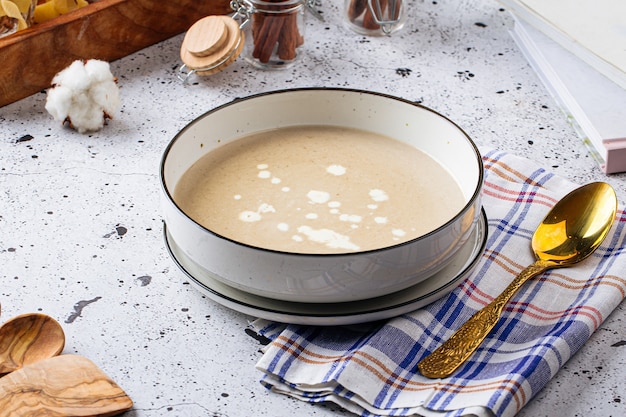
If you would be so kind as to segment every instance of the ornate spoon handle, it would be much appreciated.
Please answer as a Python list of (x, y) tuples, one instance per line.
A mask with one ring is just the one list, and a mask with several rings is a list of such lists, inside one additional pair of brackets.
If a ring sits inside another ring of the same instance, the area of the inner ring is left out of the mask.
[(467, 360), (490, 332), (498, 321), (505, 305), (515, 293), (526, 281), (548, 269), (557, 266), (554, 262), (539, 260), (522, 271), (507, 287), (504, 291), (489, 304), (477, 312), (467, 321), (445, 342), (428, 356), (420, 361), (417, 366), (422, 375), (431, 378), (443, 378), (448, 376)]

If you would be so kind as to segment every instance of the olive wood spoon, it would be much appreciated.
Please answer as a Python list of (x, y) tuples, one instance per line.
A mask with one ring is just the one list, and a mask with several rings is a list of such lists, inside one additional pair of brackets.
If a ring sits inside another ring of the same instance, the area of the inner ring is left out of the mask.
[(48, 416), (97, 417), (114, 416), (133, 408), (133, 402), (125, 392), (99, 368), (92, 362), (83, 356), (67, 354), (43, 360), (24, 367), (0, 379), (0, 415), (15, 417)]
[(65, 344), (65, 337), (63, 329), (57, 321), (47, 315), (38, 313), (29, 313), (14, 317), (0, 326), (0, 375), (15, 371), (25, 365), (34, 363), (60, 354)]
[(489, 304), (477, 312), (454, 333), (447, 341), (418, 363), (418, 368), (423, 375), (430, 378), (443, 378), (450, 375), (469, 358), (497, 323), (505, 305), (516, 292), (526, 281), (548, 269), (572, 266), (589, 256), (602, 242), (612, 226), (617, 210), (617, 199), (612, 186), (602, 182), (594, 182), (576, 189), (568, 194), (553, 207), (538, 227), (532, 238), (532, 247), (537, 260), (518, 275), (504, 291)]

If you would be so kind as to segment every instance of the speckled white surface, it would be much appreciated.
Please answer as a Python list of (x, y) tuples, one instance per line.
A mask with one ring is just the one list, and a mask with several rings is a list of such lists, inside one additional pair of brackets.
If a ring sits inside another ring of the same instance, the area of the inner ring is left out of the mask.
[[(308, 18), (305, 59), (286, 72), (260, 72), (239, 60), (219, 74), (183, 85), (176, 76), (181, 35), (112, 63), (112, 71), (119, 79), (123, 108), (102, 131), (84, 136), (54, 122), (44, 109), (44, 92), (0, 109), (0, 294), (2, 321), (21, 313), (41, 310), (61, 322), (68, 336), (65, 351), (89, 357), (125, 389), (136, 405), (126, 416), (235, 416), (344, 415), (336, 406), (311, 406), (265, 391), (254, 366), (260, 355), (261, 344), (244, 332), (251, 319), (205, 299), (173, 264), (164, 245), (160, 210), (158, 167), (163, 148), (182, 127), (212, 107), (255, 92), (302, 86), (332, 86), (370, 89), (417, 101), (448, 116), (466, 130), (478, 144), (497, 147), (534, 160), (577, 183), (603, 179), (615, 186), (622, 205), (626, 196), (626, 175), (604, 176), (550, 96), (546, 92), (509, 35), (513, 21), (496, 0), (408, 0), (408, 21), (404, 30), (390, 38), (366, 38), (343, 29), (340, 17), (343, 1), (324, 0), (319, 7), (326, 19), (324, 23)], [(626, 368), (626, 306), (623, 302), (565, 367), (519, 414), (525, 416), (616, 416), (626, 414), (623, 373)]]

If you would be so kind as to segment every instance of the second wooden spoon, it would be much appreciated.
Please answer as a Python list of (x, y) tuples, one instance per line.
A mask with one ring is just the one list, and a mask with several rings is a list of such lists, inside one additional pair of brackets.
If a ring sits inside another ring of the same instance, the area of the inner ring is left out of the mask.
[(61, 354), (65, 344), (65, 335), (63, 329), (57, 321), (47, 315), (38, 313), (29, 313), (14, 317), (0, 326), (0, 375), (15, 371), (25, 365), (34, 363)]

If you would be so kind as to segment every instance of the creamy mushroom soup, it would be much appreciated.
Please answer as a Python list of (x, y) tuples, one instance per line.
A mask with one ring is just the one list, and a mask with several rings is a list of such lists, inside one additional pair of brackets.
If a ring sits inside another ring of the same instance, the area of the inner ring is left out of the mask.
[(362, 130), (329, 126), (298, 126), (257, 133), (229, 143), (211, 151), (192, 166), (182, 177), (175, 189), (174, 199), (181, 209), (195, 221), (219, 235), (250, 245), (281, 251), (303, 253), (340, 253), (369, 250), (390, 246), (416, 238), (433, 230), (450, 220), (463, 208), (465, 201), (460, 188), (450, 174), (437, 162), (420, 150), (394, 139)]

